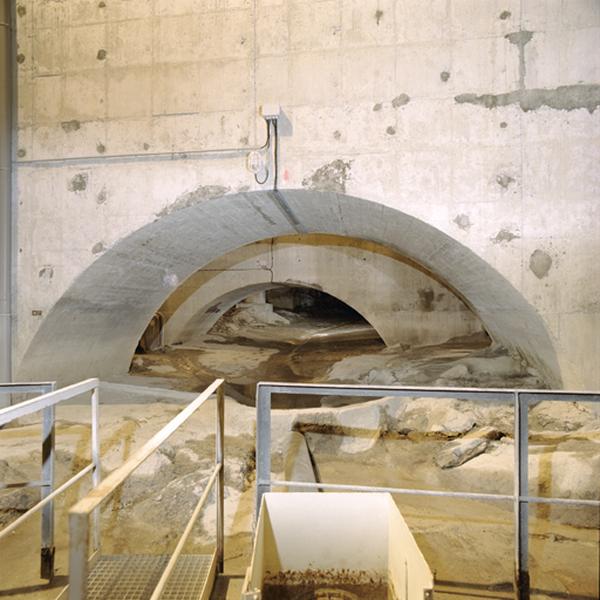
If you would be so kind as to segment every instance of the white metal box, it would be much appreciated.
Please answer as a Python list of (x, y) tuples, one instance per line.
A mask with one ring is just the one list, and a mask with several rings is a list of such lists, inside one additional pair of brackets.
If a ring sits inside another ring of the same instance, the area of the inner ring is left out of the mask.
[(269, 600), (273, 598), (374, 599), (421, 600), (432, 597), (433, 576), (414, 538), (390, 494), (370, 493), (266, 493), (263, 498), (256, 530), (251, 564), (247, 572), (242, 593), (242, 600)]

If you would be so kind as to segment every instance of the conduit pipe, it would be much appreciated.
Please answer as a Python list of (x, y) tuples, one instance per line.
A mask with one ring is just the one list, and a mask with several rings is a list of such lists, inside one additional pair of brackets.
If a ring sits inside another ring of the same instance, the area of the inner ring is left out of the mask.
[(0, 0), (0, 382), (11, 381), (11, 234), (12, 224), (11, 201), (11, 189), (12, 185), (11, 174), (12, 152), (12, 105), (13, 87), (12, 58), (13, 53), (12, 40), (12, 21), (11, 0)]

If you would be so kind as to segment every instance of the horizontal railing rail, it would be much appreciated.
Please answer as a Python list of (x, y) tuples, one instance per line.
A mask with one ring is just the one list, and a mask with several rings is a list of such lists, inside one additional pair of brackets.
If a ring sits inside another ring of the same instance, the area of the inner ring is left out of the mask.
[(213, 395), (217, 393), (217, 409), (215, 447), (215, 466), (204, 491), (195, 507), (182, 535), (161, 576), (152, 596), (152, 600), (159, 598), (173, 572), (174, 567), (210, 493), (216, 484), (217, 493), (216, 502), (217, 517), (216, 521), (217, 541), (214, 559), (218, 571), (223, 572), (224, 542), (224, 521), (223, 517), (224, 489), (224, 379), (217, 379), (140, 448), (123, 464), (111, 473), (85, 497), (75, 504), (69, 512), (69, 600), (85, 600), (87, 596), (87, 587), (90, 563), (94, 555), (100, 553), (100, 540), (93, 548), (92, 558), (88, 556), (89, 541), (89, 514), (97, 515), (101, 506), (134, 472), (149, 457), (168, 439)]
[[(54, 391), (55, 387), (55, 382), (12, 382), (10, 383), (0, 383), (0, 393), (1, 395), (8, 394), (43, 394)], [(5, 402), (0, 395), (0, 408), (1, 409), (12, 404), (11, 401)]]
[(74, 398), (79, 395), (89, 391), (98, 390), (100, 380), (93, 378), (53, 391), (44, 394), (35, 398), (28, 400), (0, 409), (0, 426), (1, 426), (15, 419), (23, 417), (48, 407), (53, 406), (63, 401)]
[[(528, 469), (529, 443), (528, 410), (530, 405), (541, 401), (600, 402), (600, 392), (549, 390), (523, 390), (498, 388), (494, 389), (402, 386), (370, 386), (335, 384), (308, 384), (268, 382), (261, 382), (257, 385), (256, 398), (257, 422), (256, 445), (257, 474), (255, 515), (257, 519), (263, 495), (271, 490), (271, 486), (284, 486), (288, 488), (366, 492), (387, 492), (396, 494), (458, 498), (477, 500), (512, 502), (514, 506), (515, 524), (515, 592), (518, 600), (527, 600), (530, 595), (528, 543), (528, 508), (530, 503), (600, 507), (600, 500), (577, 498), (563, 498), (532, 496), (528, 494)], [(515, 448), (514, 489), (512, 494), (498, 494), (354, 485), (350, 484), (314, 483), (273, 479), (271, 471), (271, 397), (273, 393), (354, 397), (356, 403), (368, 398), (379, 398), (387, 396), (418, 398), (450, 398), (460, 400), (503, 402), (512, 402), (515, 416), (514, 431)]]
[[(0, 392), (13, 393), (29, 393), (46, 392), (39, 396), (0, 409), (0, 427), (20, 418), (42, 411), (42, 460), (40, 481), (4, 482), (0, 485), (0, 489), (35, 487), (41, 487), (41, 500), (0, 531), (0, 541), (7, 536), (38, 511), (42, 510), (41, 537), (41, 565), (40, 570), (41, 578), (51, 580), (54, 575), (54, 499), (72, 486), (88, 474), (92, 473), (92, 482), (94, 486), (100, 482), (100, 456), (98, 431), (99, 405), (99, 379), (92, 378), (55, 391), (53, 382), (0, 384)], [(91, 391), (91, 462), (80, 470), (68, 480), (55, 489), (54, 472), (55, 448), (55, 408), (57, 404), (77, 397)]]

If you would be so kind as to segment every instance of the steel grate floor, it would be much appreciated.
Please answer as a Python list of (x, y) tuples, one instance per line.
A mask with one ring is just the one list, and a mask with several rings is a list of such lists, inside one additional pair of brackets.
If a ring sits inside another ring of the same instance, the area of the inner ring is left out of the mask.
[[(148, 600), (169, 560), (169, 556), (163, 555), (107, 555), (99, 558), (88, 578), (88, 600)], [(160, 600), (198, 600), (209, 576), (212, 559), (212, 555), (181, 555), (172, 575), (162, 595)]]

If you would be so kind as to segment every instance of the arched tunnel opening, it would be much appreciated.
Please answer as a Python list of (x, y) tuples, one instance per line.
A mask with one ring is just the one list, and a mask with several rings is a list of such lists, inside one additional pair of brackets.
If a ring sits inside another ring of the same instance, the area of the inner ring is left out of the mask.
[[(315, 382), (328, 380), (329, 370), (339, 361), (352, 357), (375, 354), (387, 348), (385, 343), (370, 323), (356, 310), (336, 297), (317, 289), (296, 285), (280, 285), (269, 289), (253, 293), (231, 306), (202, 337), (194, 336), (192, 340), (175, 342), (171, 347), (163, 344), (163, 318), (159, 312), (151, 320), (138, 345), (132, 363), (130, 373), (179, 379), (181, 389), (201, 389), (216, 377), (226, 377), (228, 393), (242, 404), (253, 406), (257, 381)], [(324, 399), (308, 395), (290, 397), (276, 394), (273, 398), (273, 408), (305, 408), (321, 406)]]
[[(427, 385), (489, 387), (543, 387), (544, 382), (535, 369), (490, 336), (484, 323), (470, 306), (439, 277), (385, 247), (356, 238), (315, 234), (308, 236), (284, 236), (246, 245), (213, 261), (177, 287), (152, 318), (137, 347), (130, 369), (132, 375), (165, 379), (180, 390), (200, 390), (216, 377), (225, 377), (231, 396), (244, 405), (253, 406), (258, 381), (280, 381), (314, 383), (347, 383), (373, 385)], [(358, 398), (274, 395), (273, 408), (308, 408), (354, 404)]]

